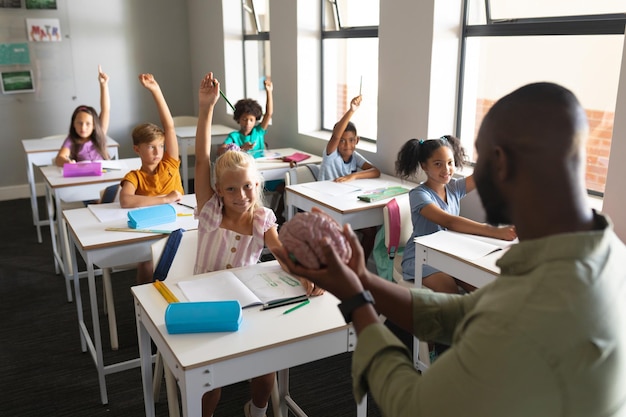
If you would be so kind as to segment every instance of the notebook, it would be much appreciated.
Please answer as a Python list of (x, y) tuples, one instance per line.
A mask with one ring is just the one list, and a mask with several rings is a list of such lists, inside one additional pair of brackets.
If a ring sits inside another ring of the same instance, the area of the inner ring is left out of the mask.
[(358, 199), (367, 202), (372, 202), (393, 197), (399, 195), (407, 193), (411, 190), (400, 186), (392, 186), (390, 187), (382, 188), (369, 191), (361, 195), (357, 196)]

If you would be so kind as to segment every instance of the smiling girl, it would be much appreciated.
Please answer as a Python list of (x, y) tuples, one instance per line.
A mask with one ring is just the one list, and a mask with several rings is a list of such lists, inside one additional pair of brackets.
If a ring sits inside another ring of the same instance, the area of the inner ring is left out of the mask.
[[(466, 156), (458, 138), (448, 135), (440, 138), (424, 140), (412, 139), (405, 143), (399, 152), (395, 165), (397, 175), (404, 179), (413, 178), (421, 168), (428, 179), (409, 192), (413, 232), (406, 245), (402, 263), (404, 280), (415, 280), (415, 261), (414, 238), (443, 230), (447, 230), (508, 240), (516, 239), (515, 227), (511, 226), (497, 227), (471, 220), (460, 216), (460, 201), (468, 193), (476, 189), (473, 175), (453, 179), (455, 171), (462, 168)], [(473, 288), (451, 276), (427, 265), (423, 265), (422, 274), (422, 284), (436, 292), (457, 293), (459, 284), (466, 290), (472, 290)]]

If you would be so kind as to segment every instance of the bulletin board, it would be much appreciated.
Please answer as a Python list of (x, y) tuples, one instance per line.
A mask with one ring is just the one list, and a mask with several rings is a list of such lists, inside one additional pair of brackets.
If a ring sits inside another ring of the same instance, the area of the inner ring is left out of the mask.
[(73, 63), (71, 39), (68, 26), (67, 0), (0, 0), (0, 75), (0, 80), (22, 80), (30, 72), (32, 76), (32, 88), (9, 88), (10, 95), (0, 91), (0, 103), (6, 103), (18, 100), (26, 102), (53, 102), (61, 97), (76, 96), (75, 81), (73, 71)]

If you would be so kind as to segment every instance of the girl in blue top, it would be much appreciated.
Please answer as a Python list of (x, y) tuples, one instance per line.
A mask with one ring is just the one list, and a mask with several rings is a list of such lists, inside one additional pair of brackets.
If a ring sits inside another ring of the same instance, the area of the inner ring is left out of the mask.
[[(458, 138), (448, 135), (438, 139), (420, 140), (412, 139), (405, 143), (399, 152), (395, 165), (397, 175), (404, 179), (413, 178), (421, 168), (428, 179), (409, 192), (413, 230), (412, 236), (406, 244), (402, 262), (404, 280), (415, 280), (415, 253), (414, 238), (447, 229), (458, 232), (485, 236), (507, 240), (516, 239), (515, 227), (511, 226), (498, 227), (474, 221), (460, 216), (460, 200), (468, 193), (475, 189), (474, 175), (458, 178), (453, 178), (456, 168), (462, 168), (466, 156)], [(447, 274), (424, 264), (422, 271), (422, 284), (436, 292), (458, 293), (458, 285), (469, 291), (474, 288)]]

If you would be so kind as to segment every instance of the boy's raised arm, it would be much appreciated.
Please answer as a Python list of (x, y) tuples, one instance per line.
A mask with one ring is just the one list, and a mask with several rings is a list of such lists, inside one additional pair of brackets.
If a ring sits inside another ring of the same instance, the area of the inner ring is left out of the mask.
[(265, 130), (267, 130), (273, 114), (273, 85), (271, 81), (266, 79), (264, 83), (266, 91), (267, 100), (266, 105), (266, 110), (261, 122), (261, 127)]
[(174, 126), (174, 122), (170, 111), (166, 101), (159, 85), (152, 74), (140, 74), (139, 79), (140, 83), (151, 92), (156, 103), (161, 123), (165, 136), (165, 151), (171, 158), (178, 160), (179, 158), (178, 143)]
[(340, 140), (352, 116), (356, 111), (359, 107), (362, 100), (362, 96), (360, 95), (355, 97), (351, 100), (350, 107), (339, 121), (334, 126), (331, 138), (327, 144), (326, 149), (326, 155), (329, 155), (334, 152), (337, 148)]

